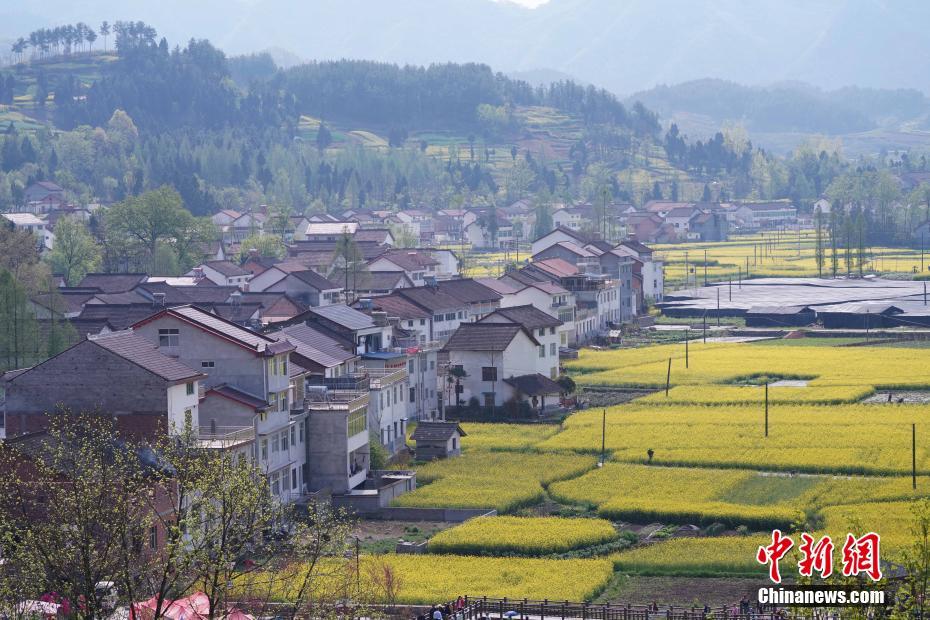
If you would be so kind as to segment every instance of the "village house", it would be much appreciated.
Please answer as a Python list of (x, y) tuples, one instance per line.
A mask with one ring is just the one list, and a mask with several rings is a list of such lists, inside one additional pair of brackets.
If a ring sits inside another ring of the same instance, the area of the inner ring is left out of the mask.
[(427, 278), (436, 278), (440, 263), (425, 251), (400, 249), (386, 251), (368, 262), (367, 269), (370, 273), (402, 271), (416, 287), (424, 284)]
[(248, 284), (250, 291), (261, 292), (281, 292), (307, 306), (314, 307), (331, 305), (340, 303), (343, 295), (343, 287), (319, 274), (298, 261), (285, 261), (271, 266), (259, 274), (252, 277)]
[[(487, 250), (511, 247), (514, 242), (514, 236), (513, 223), (508, 219), (499, 215), (488, 212), (482, 214), (473, 221), (464, 226), (464, 237), (474, 248)], [(493, 217), (497, 219), (492, 226), (488, 220)]]
[(118, 429), (130, 435), (144, 437), (186, 426), (199, 427), (199, 387), (206, 376), (201, 370), (160, 351), (156, 345), (131, 329), (98, 335), (92, 335), (34, 367), (8, 371), (0, 379), (0, 386), (6, 394), (3, 409), (6, 436), (10, 437), (47, 428), (47, 415), (58, 413), (60, 407), (65, 407), (73, 413), (98, 413), (115, 418)]
[(743, 202), (735, 205), (735, 216), (742, 230), (768, 230), (780, 228), (789, 225), (794, 225), (797, 217), (797, 208), (788, 201), (773, 201), (769, 202)]
[(563, 324), (559, 331), (559, 348), (571, 346), (576, 343), (575, 324), (575, 299), (573, 294), (558, 284), (547, 280), (540, 281), (517, 272), (512, 272), (516, 277), (509, 277), (509, 273), (496, 280), (488, 278), (478, 280), (483, 284), (503, 295), (499, 307), (504, 308), (529, 305), (556, 318)]
[(461, 455), (461, 437), (468, 435), (457, 422), (430, 421), (428, 422), (420, 422), (411, 437), (416, 443), (415, 453), (418, 460), (427, 461)]
[(615, 251), (625, 254), (634, 258), (637, 262), (634, 266), (634, 272), (641, 278), (643, 295), (647, 303), (661, 302), (664, 297), (664, 265), (662, 259), (651, 248), (632, 238), (621, 242), (615, 247)]
[(59, 208), (66, 203), (65, 191), (62, 187), (51, 181), (39, 181), (30, 185), (23, 192), (23, 212), (36, 214), (47, 213), (54, 209)]
[(540, 357), (542, 344), (522, 325), (510, 323), (465, 323), (459, 327), (442, 349), (448, 356), (450, 370), (455, 369), (455, 374), (461, 375), (453, 382), (447, 384), (446, 402), (453, 405), (459, 402), (466, 404), (474, 397), (482, 407), (491, 408), (500, 407), (511, 401), (536, 402), (536, 407), (545, 406), (545, 396), (557, 396), (561, 390), (549, 376), (548, 356)]
[(235, 286), (244, 289), (252, 276), (251, 272), (229, 261), (221, 260), (216, 260), (212, 261), (207, 261), (194, 268), (185, 275), (200, 279), (204, 278), (210, 282), (219, 286)]
[[(286, 340), (280, 341), (245, 328), (191, 306), (165, 309), (133, 326), (135, 332), (157, 345), (159, 351), (207, 374), (203, 382), (206, 389), (203, 410), (209, 413), (201, 417), (200, 424), (207, 428), (220, 428), (225, 433), (242, 433), (252, 426), (255, 434), (254, 451), (256, 462), (268, 477), (273, 494), (284, 501), (295, 501), (304, 495), (308, 471), (306, 456), (306, 413), (302, 402), (294, 403), (295, 391), (302, 389), (302, 371), (292, 378), (290, 354), (296, 347)], [(236, 400), (244, 405), (231, 420), (228, 402)], [(245, 415), (250, 409), (254, 414), (251, 420)]]
[(10, 228), (15, 230), (24, 231), (32, 233), (35, 237), (37, 249), (41, 252), (51, 250), (54, 244), (54, 234), (49, 230), (44, 221), (35, 215), (30, 213), (4, 213), (0, 215), (3, 219), (0, 222), (4, 223)]
[(538, 309), (531, 305), (524, 305), (497, 309), (479, 321), (481, 323), (506, 323), (523, 326), (533, 335), (539, 344), (538, 352), (537, 370), (552, 379), (556, 379), (559, 375), (559, 351), (561, 344), (561, 330), (563, 326), (562, 322), (549, 314)]

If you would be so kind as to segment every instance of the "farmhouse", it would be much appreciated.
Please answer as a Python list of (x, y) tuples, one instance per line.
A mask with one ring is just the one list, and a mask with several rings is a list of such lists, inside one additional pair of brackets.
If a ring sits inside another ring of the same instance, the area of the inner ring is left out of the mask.
[(411, 438), (416, 442), (416, 455), (419, 460), (431, 460), (461, 455), (461, 438), (467, 435), (457, 422), (429, 421), (424, 421), (419, 423)]

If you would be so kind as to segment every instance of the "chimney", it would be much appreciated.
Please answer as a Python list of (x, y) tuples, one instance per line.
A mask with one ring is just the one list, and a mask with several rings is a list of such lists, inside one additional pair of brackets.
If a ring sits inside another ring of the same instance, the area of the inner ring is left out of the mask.
[(153, 293), (153, 307), (165, 307), (165, 302), (166, 294), (162, 292)]
[(371, 316), (375, 325), (380, 327), (384, 327), (388, 325), (387, 313), (383, 311), (372, 311)]
[(204, 277), (204, 272), (202, 267), (194, 267), (192, 271), (193, 271), (193, 276), (195, 280), (195, 281), (199, 281), (203, 279)]

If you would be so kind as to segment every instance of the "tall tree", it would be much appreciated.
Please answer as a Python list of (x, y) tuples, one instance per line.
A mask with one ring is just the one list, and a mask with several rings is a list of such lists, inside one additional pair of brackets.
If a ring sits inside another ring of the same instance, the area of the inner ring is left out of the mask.
[(52, 250), (47, 257), (53, 272), (61, 274), (69, 285), (75, 285), (89, 272), (98, 269), (101, 261), (101, 253), (100, 248), (84, 224), (79, 220), (70, 217), (60, 218), (55, 227), (55, 243)]

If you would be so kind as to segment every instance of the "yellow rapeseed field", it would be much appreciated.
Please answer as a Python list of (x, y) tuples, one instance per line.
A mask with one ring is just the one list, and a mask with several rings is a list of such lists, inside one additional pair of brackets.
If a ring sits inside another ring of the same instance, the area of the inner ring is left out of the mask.
[[(617, 461), (640, 463), (647, 461), (647, 450), (654, 450), (654, 464), (840, 473), (904, 474), (911, 470), (911, 423), (918, 423), (917, 467), (921, 473), (930, 472), (930, 436), (925, 422), (930, 419), (930, 405), (870, 405), (854, 404), (823, 407), (797, 405), (771, 406), (769, 412), (769, 437), (764, 437), (764, 409), (762, 405), (706, 406), (656, 406), (629, 404), (608, 409), (605, 444)], [(565, 422), (565, 430), (536, 445), (539, 450), (574, 451), (594, 454), (600, 451), (602, 438), (601, 411), (588, 411), (574, 414)]]
[(516, 450), (530, 447), (539, 442), (553, 435), (559, 431), (559, 426), (552, 424), (517, 424), (495, 423), (462, 423), (462, 428), (467, 434), (462, 441), (463, 449), (499, 449)]
[(578, 455), (531, 454), (470, 450), (460, 457), (432, 462), (418, 469), (418, 483), (426, 485), (394, 499), (393, 505), (411, 507), (492, 508), (502, 513), (509, 512), (537, 503), (545, 496), (543, 486), (555, 481), (580, 475), (595, 465), (595, 458)]
[(399, 602), (429, 604), (451, 600), (460, 595), (477, 594), (496, 598), (533, 599), (590, 600), (604, 587), (612, 575), (614, 566), (609, 558), (560, 560), (525, 558), (499, 558), (450, 555), (402, 555), (379, 556), (397, 570), (400, 579)]
[(455, 553), (481, 555), (492, 555), (506, 553), (515, 553), (529, 556), (565, 552), (576, 548), (605, 543), (617, 538), (618, 534), (609, 521), (599, 519), (544, 517), (515, 517), (496, 516), (477, 518), (438, 534), (430, 539), (428, 548), (431, 553)]
[[(668, 397), (662, 390), (636, 400), (640, 404), (671, 405), (686, 405), (747, 404), (764, 402), (765, 394), (763, 386), (749, 385), (712, 385), (700, 386), (682, 385), (670, 389)], [(872, 386), (810, 386), (806, 387), (770, 386), (768, 397), (771, 404), (840, 404), (857, 402), (874, 394), (875, 390)]]
[(770, 537), (754, 535), (698, 538), (680, 538), (621, 552), (612, 556), (616, 568), (621, 571), (646, 575), (676, 575), (699, 576), (732, 575), (765, 576), (767, 568), (755, 561), (757, 547), (770, 543)]
[(641, 523), (671, 519), (683, 523), (708, 524), (718, 522), (731, 525), (745, 524), (759, 528), (774, 527), (788, 528), (802, 516), (797, 504), (785, 501), (773, 501), (768, 505), (727, 501), (727, 491), (760, 476), (756, 472), (737, 470), (689, 469), (607, 463), (604, 467), (590, 472), (581, 477), (552, 484), (549, 492), (555, 499), (568, 503), (586, 503), (598, 506), (600, 514), (608, 518), (627, 520)]
[(898, 388), (913, 388), (930, 387), (930, 367), (925, 363), (927, 351), (917, 348), (855, 347), (772, 347), (742, 343), (709, 343), (691, 342), (686, 369), (684, 345), (677, 345), (604, 351), (582, 351), (579, 359), (565, 364), (570, 371), (583, 372), (575, 380), (582, 385), (606, 385), (664, 387), (668, 370), (668, 359), (672, 357), (671, 384), (705, 386), (711, 384), (732, 382), (742, 378), (769, 376), (788, 378), (811, 379), (810, 386), (856, 386)]

